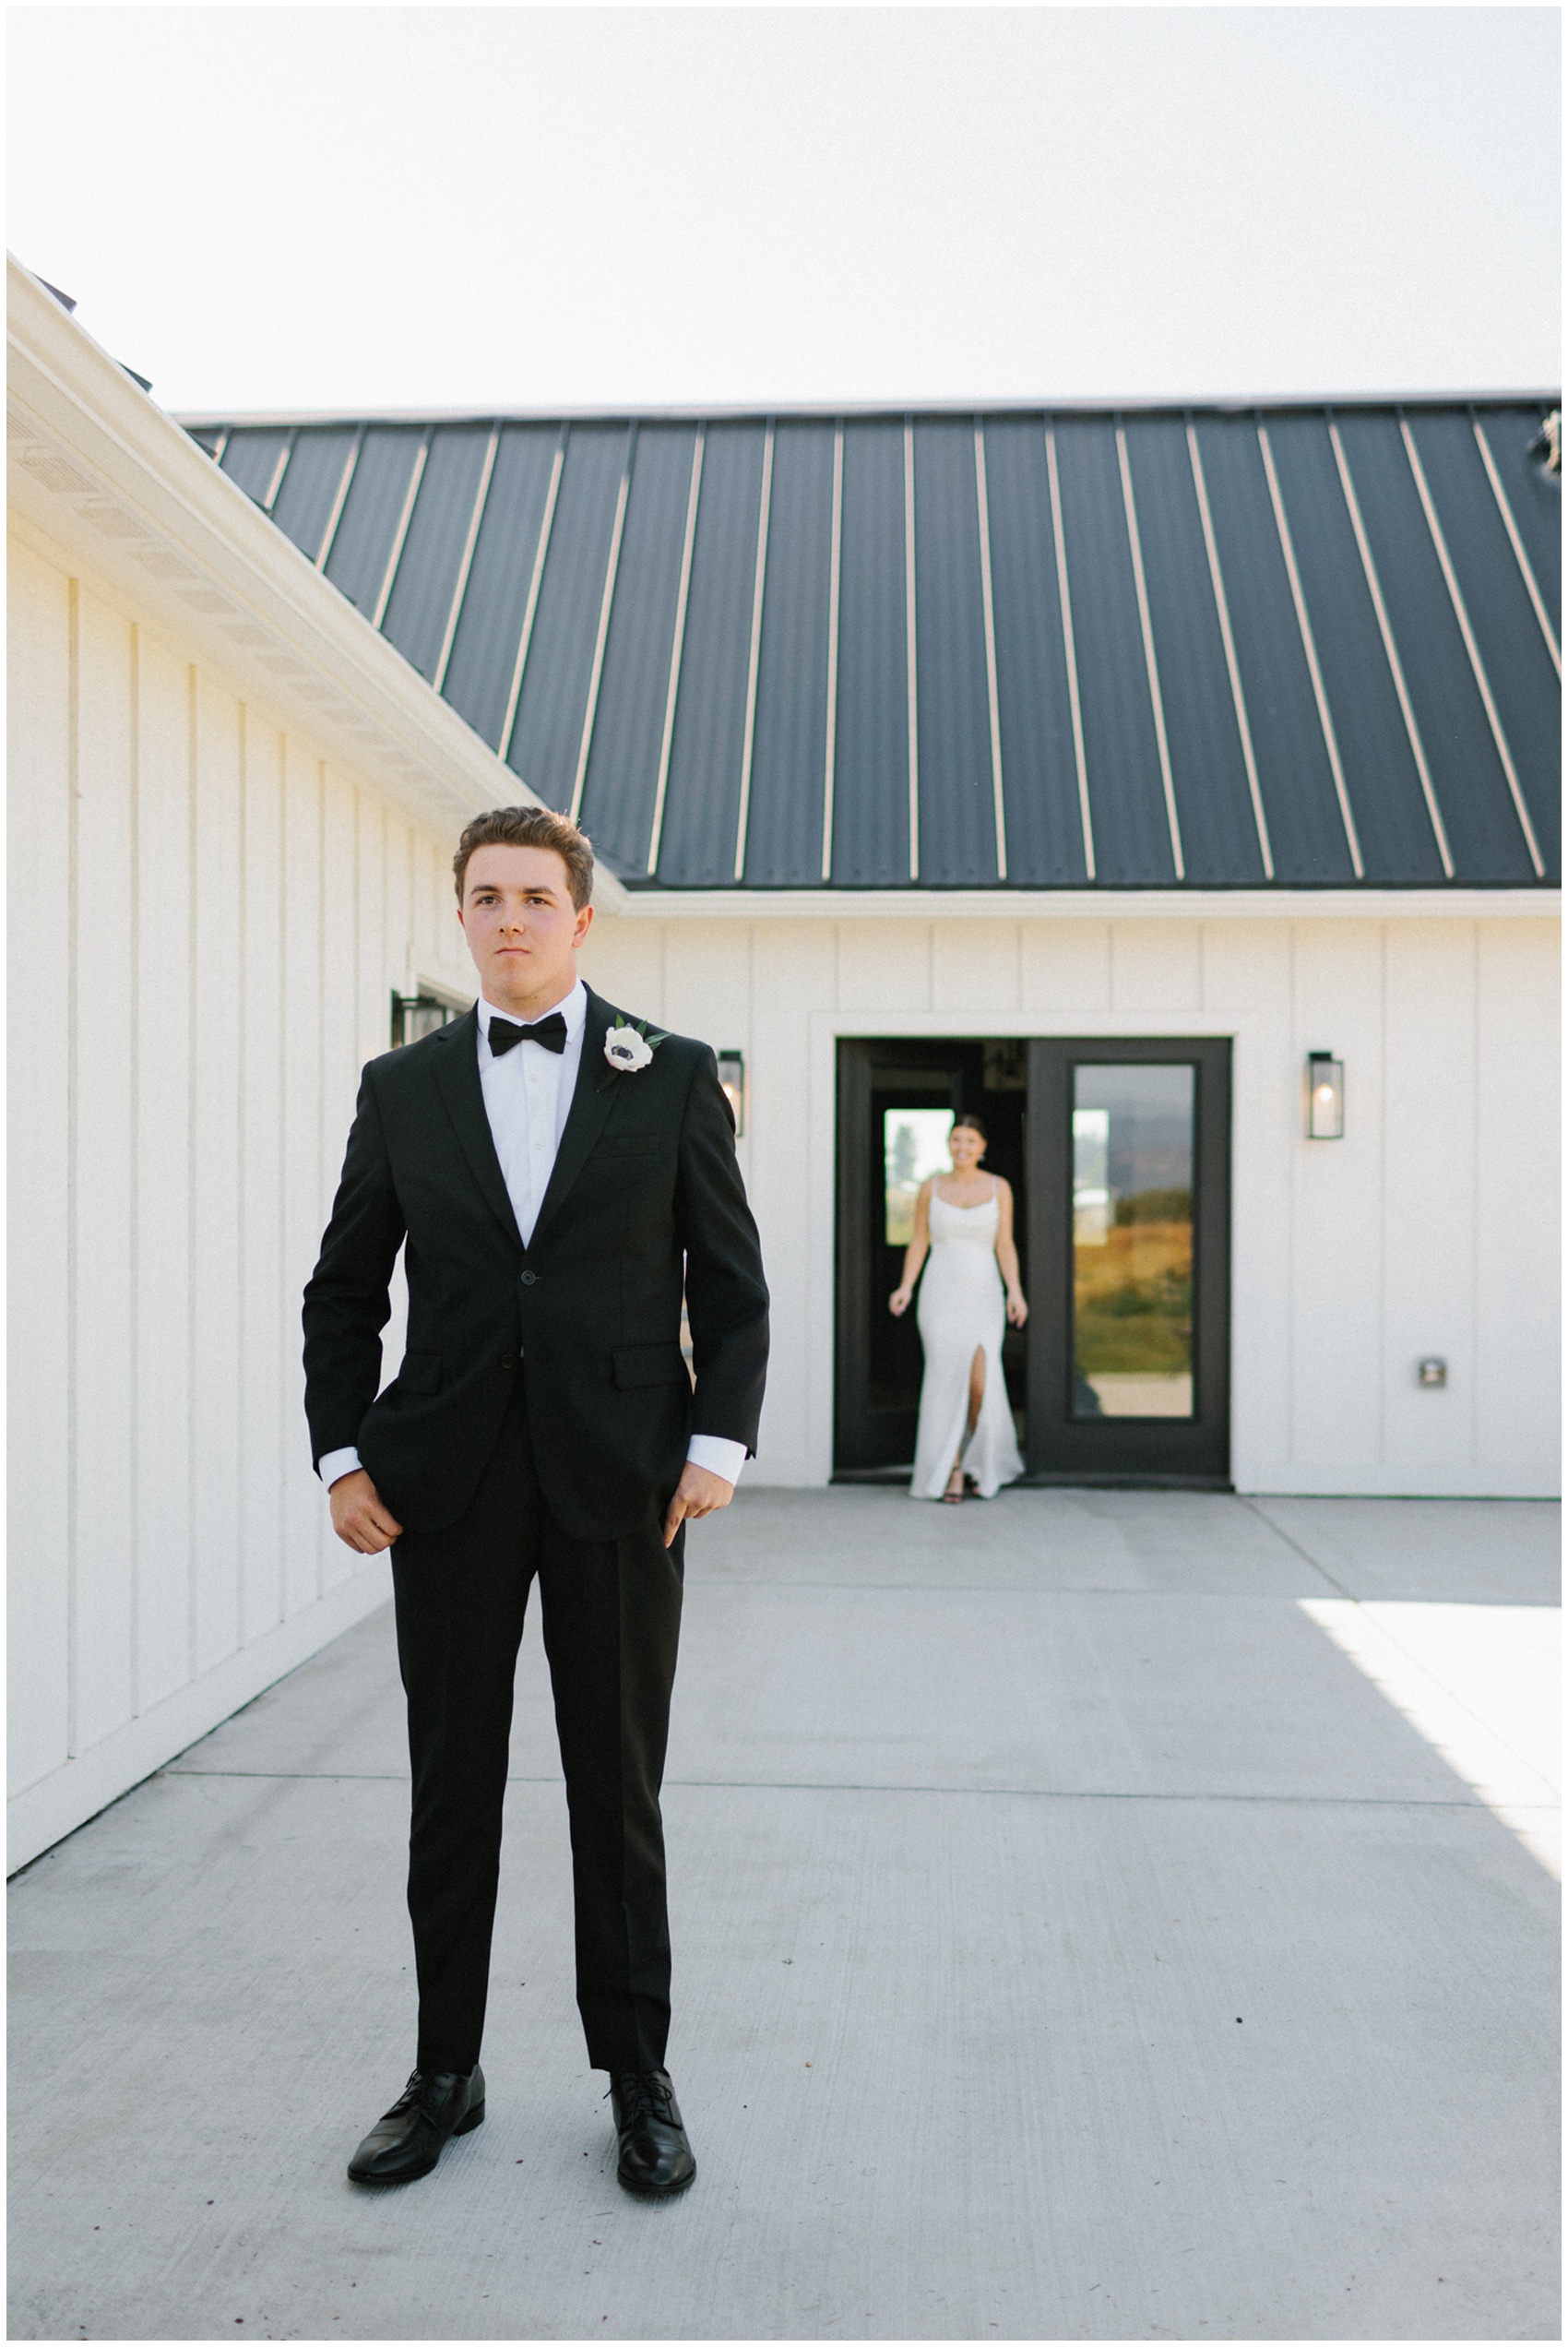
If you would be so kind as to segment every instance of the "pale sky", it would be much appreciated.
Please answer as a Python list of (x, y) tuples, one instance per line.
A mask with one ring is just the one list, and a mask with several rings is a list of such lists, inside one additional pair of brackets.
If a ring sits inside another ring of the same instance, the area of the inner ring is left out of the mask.
[(78, 299), (80, 321), (177, 411), (1148, 398), (1550, 387), (1560, 380), (1559, 16), (1556, 8), (55, 7), (10, 11), (10, 250)]

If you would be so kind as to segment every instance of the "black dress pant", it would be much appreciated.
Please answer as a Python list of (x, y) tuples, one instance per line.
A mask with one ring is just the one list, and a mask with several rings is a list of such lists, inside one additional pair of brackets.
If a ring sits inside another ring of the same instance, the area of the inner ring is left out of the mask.
[(437, 1533), (404, 1533), (391, 1550), (399, 1658), (408, 1707), (412, 1787), (409, 1895), (419, 1987), (418, 2067), (425, 2072), (467, 2071), (478, 2061), (487, 1995), (516, 1663), (529, 1585), (537, 1577), (569, 1814), (574, 1874), (577, 1997), (592, 2067), (612, 2071), (663, 2067), (670, 2012), (670, 1951), (659, 1796), (681, 1613), (684, 1527), (666, 1552), (654, 1496), (645, 1524), (615, 1542), (587, 1543), (567, 1536), (545, 1507), (535, 1471), (520, 1376), (500, 1437), (472, 1503), (455, 1525)]

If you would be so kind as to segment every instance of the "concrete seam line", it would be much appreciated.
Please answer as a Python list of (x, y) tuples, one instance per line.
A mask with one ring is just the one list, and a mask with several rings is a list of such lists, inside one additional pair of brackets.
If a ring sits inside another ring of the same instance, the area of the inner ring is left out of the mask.
[[(1312, 1793), (1238, 1793), (1206, 1791), (1182, 1792), (1088, 1790), (1046, 1787), (884, 1784), (808, 1781), (683, 1780), (665, 1777), (663, 1789), (827, 1793), (870, 1793), (1039, 1800), (1223, 1804), (1232, 1805), (1483, 1811), (1487, 1805), (1479, 1800), (1401, 1796), (1326, 1795)], [(244, 1781), (408, 1783), (406, 1775), (332, 1772), (310, 1773), (265, 1770), (170, 1769), (158, 1774), (193, 1778), (223, 1778)], [(564, 1781), (560, 1775), (507, 1774), (507, 1783), (558, 1786)]]

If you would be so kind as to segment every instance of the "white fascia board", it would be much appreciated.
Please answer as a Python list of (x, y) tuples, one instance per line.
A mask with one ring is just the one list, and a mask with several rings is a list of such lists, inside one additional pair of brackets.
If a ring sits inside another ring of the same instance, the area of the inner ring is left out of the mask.
[[(28, 272), (7, 256), (8, 504), (27, 525), (232, 680), (249, 681), (249, 696), (398, 804), (424, 826), (445, 836), (474, 814), (502, 804), (539, 802), (412, 668)], [(594, 894), (601, 911), (623, 910), (627, 891), (600, 865)]]
[(629, 891), (625, 909), (632, 919), (815, 920), (884, 919), (1047, 921), (1071, 919), (1102, 922), (1155, 919), (1187, 921), (1246, 920), (1561, 919), (1561, 892), (1552, 888), (1289, 890), (1281, 888), (1216, 892), (1182, 888), (1155, 890), (929, 890), (741, 889)]

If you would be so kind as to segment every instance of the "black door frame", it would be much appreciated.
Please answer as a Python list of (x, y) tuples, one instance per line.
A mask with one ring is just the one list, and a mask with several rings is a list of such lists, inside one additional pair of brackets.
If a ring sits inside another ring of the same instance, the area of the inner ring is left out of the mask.
[[(1230, 1037), (1133, 1037), (1073, 1036), (1028, 1039), (1028, 1084), (1021, 1251), (1028, 1267), (1027, 1483), (1229, 1487)], [(1194, 1066), (1196, 1220), (1194, 1233), (1194, 1353), (1195, 1416), (1190, 1421), (1071, 1420), (1072, 1175), (1070, 1072), (1075, 1061), (1131, 1063), (1172, 1062)], [(889, 1426), (878, 1426), (869, 1413), (873, 1228), (881, 1202), (880, 1171), (867, 1156), (875, 1070), (950, 1059), (954, 1073), (953, 1104), (960, 1105), (959, 1065), (983, 1040), (971, 1036), (837, 1038), (834, 1475), (848, 1480), (898, 1480), (899, 1469), (887, 1464)]]
[[(1229, 1294), (1231, 1041), (1229, 1037), (1115, 1038), (1083, 1036), (1031, 1040), (1029, 1050), (1029, 1170), (1030, 1282), (1028, 1481), (1039, 1483), (1182, 1483), (1209, 1488), (1229, 1488)], [(1071, 1078), (1075, 1063), (1187, 1064), (1194, 1067), (1194, 1417), (1189, 1420), (1071, 1418), (1073, 1256)]]
[(834, 1414), (834, 1474), (850, 1480), (901, 1481), (913, 1456), (915, 1409), (877, 1409), (872, 1401), (873, 1341), (871, 1317), (883, 1295), (873, 1275), (885, 1197), (881, 1168), (867, 1147), (871, 1132), (870, 1114), (879, 1075), (895, 1077), (901, 1068), (930, 1078), (945, 1075), (946, 1094), (931, 1083), (932, 1105), (963, 1109), (968, 1092), (979, 1092), (984, 1039), (971, 1036), (900, 1038), (840, 1036), (837, 1040), (837, 1172)]

